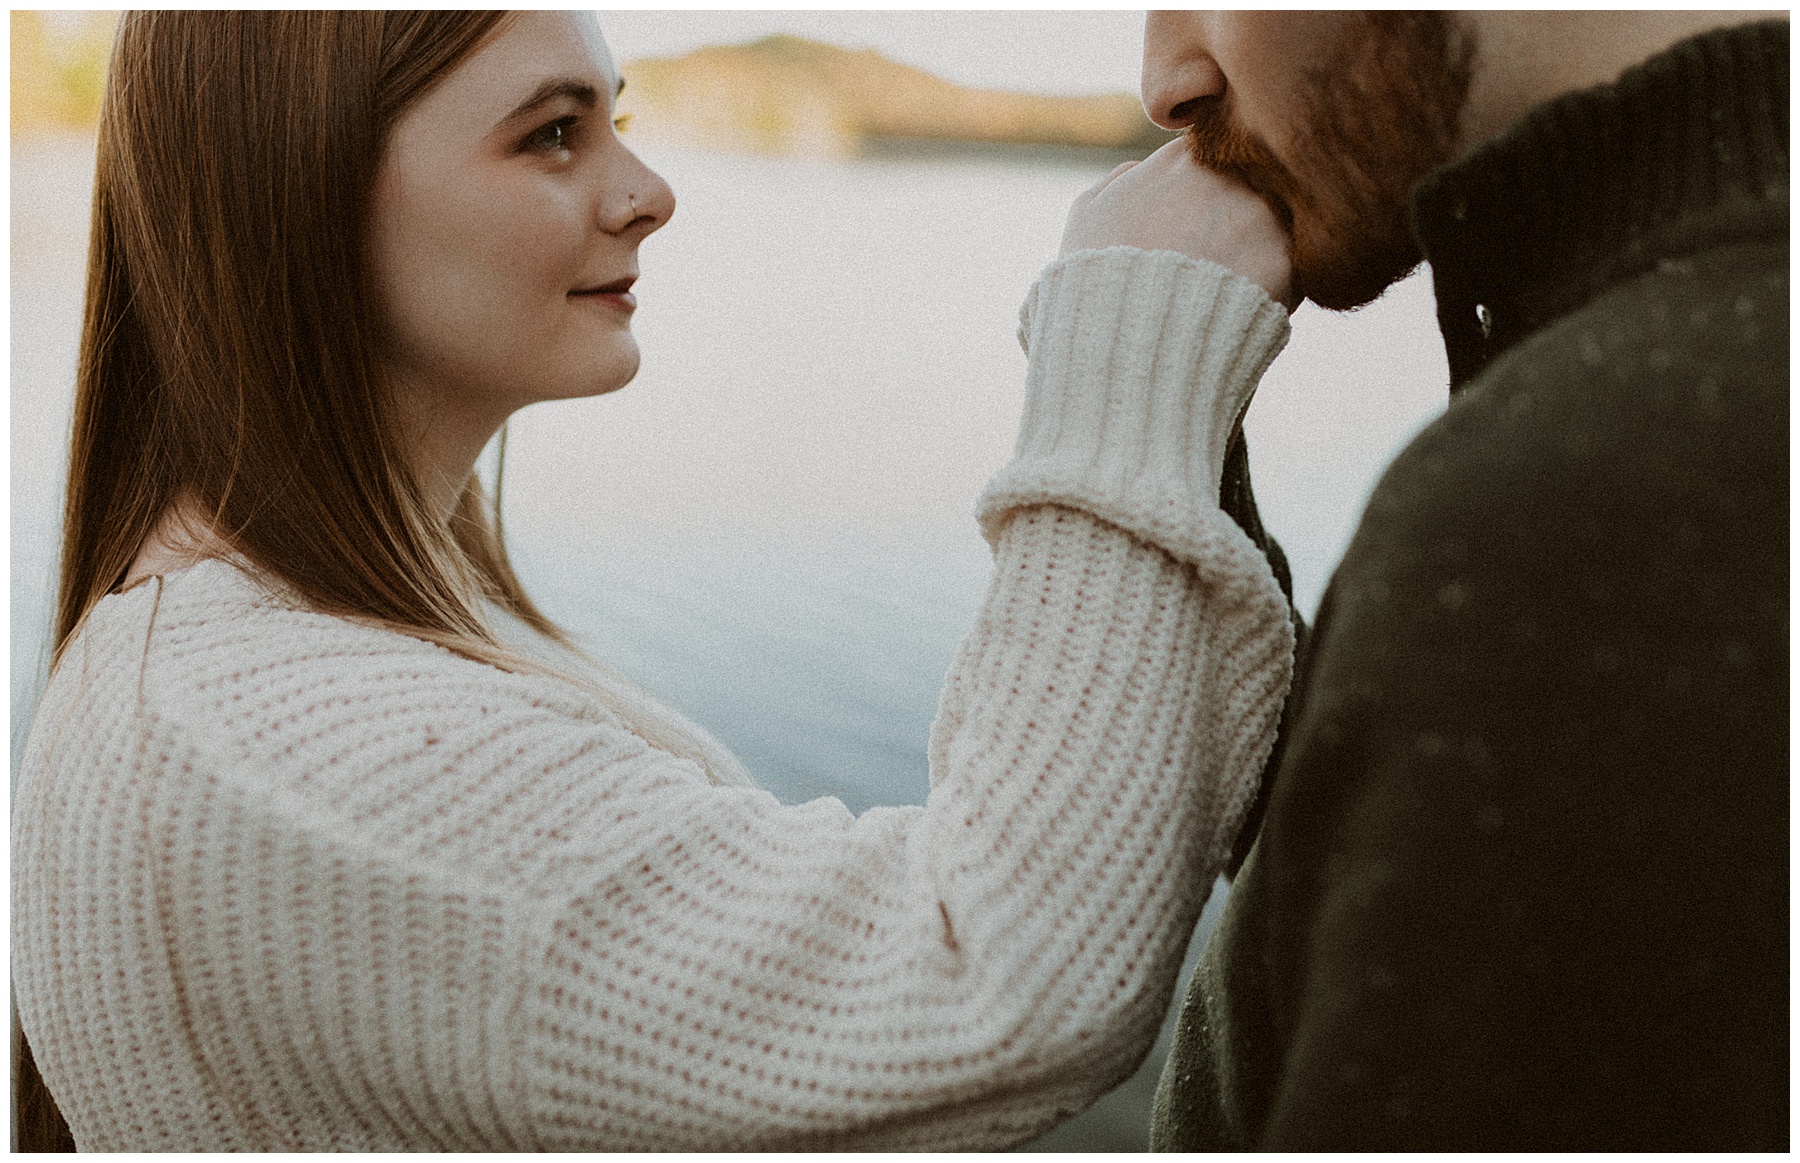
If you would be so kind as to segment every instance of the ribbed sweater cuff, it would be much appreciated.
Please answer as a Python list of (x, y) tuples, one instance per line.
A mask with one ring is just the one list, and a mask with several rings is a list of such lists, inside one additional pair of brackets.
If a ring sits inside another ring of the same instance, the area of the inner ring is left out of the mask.
[(1022, 506), (1056, 502), (1089, 511), (1188, 561), (1205, 551), (1208, 515), (1216, 511), (1226, 445), (1262, 374), (1284, 345), (1290, 332), (1287, 313), (1256, 284), (1220, 265), (1171, 252), (1114, 247), (1066, 255), (1045, 270), (1022, 306), (1020, 338), (1029, 359), (1025, 408), (1012, 461), (991, 480), (977, 506), (983, 534), (995, 546), (1009, 514)]

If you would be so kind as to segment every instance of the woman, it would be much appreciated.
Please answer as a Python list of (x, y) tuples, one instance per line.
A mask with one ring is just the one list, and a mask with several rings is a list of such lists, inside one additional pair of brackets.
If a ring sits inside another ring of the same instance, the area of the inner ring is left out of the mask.
[[(127, 15), (118, 34), (102, 119), (53, 677), (35, 720), (14, 804), (14, 984), (22, 1026), (77, 1142), (86, 1149), (1001, 1147), (1091, 1103), (1134, 1068), (1155, 1036), (1190, 929), (1268, 751), (1291, 654), (1285, 605), (1263, 558), (1216, 506), (1226, 438), (1285, 334), (1286, 265), (1228, 252), (1225, 240), (1281, 238), (1263, 204), (1168, 150), (1079, 201), (1065, 248), (1026, 302), (1030, 395), (1016, 455), (980, 502), (996, 578), (948, 679), (932, 738), (930, 804), (851, 815), (834, 800), (782, 807), (707, 735), (574, 654), (513, 578), (473, 461), (513, 409), (622, 387), (638, 364), (629, 328), (638, 244), (673, 213), (673, 195), (613, 134), (616, 71), (591, 19), (571, 13), (215, 12)], [(1238, 262), (1263, 283), (1175, 253), (1102, 246), (1144, 242)], [(1184, 198), (1211, 209), (1166, 222)]]

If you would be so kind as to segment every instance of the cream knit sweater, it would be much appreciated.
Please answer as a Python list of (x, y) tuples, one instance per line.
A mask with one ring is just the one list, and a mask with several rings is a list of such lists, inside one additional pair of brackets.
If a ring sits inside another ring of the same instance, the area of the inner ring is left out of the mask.
[(1089, 1104), (1135, 1069), (1155, 1038), (1188, 936), (1265, 760), (1291, 669), (1286, 605), (1262, 556), (1216, 505), (1227, 436), (1287, 333), (1286, 314), (1244, 278), (1174, 254), (1116, 248), (1069, 255), (1045, 271), (1022, 311), (1029, 394), (1014, 458), (983, 494), (978, 515), (997, 556), (992, 588), (948, 676), (931, 739), (928, 805), (850, 813), (833, 798), (787, 808), (762, 790), (714, 785), (692, 763), (648, 747), (572, 683), (493, 670), (417, 640), (306, 611), (227, 563), (209, 562), (100, 602), (54, 676), (34, 723), (14, 805), (12, 925), (15, 998), (44, 1075), (83, 1149), (545, 1149), (999, 1148), (1022, 1141)]

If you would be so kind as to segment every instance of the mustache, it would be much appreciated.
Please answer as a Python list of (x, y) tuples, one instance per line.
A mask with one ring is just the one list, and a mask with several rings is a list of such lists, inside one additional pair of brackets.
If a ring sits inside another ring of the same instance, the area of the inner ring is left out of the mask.
[(1298, 191), (1292, 174), (1262, 141), (1241, 127), (1223, 101), (1212, 100), (1183, 131), (1186, 147), (1193, 160), (1202, 167), (1235, 177), (1270, 204), (1285, 230), (1292, 231), (1294, 214), (1292, 204)]

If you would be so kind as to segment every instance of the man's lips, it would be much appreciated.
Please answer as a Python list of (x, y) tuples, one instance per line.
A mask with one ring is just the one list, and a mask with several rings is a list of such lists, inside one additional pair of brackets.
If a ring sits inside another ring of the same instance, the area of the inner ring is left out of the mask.
[(629, 312), (635, 309), (637, 301), (630, 289), (635, 282), (635, 276), (617, 279), (607, 283), (585, 288), (580, 288), (569, 292), (569, 297), (573, 299), (601, 302), (611, 307)]

